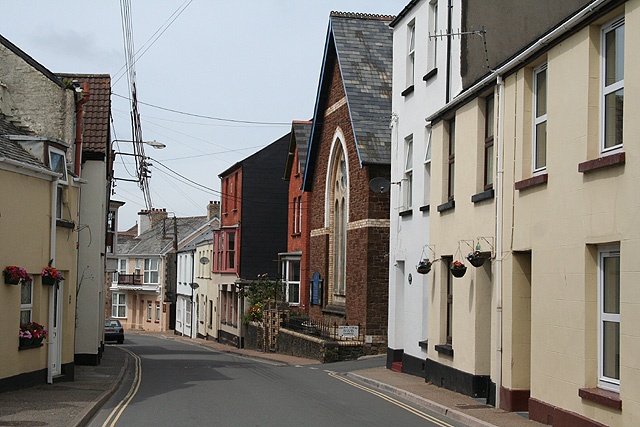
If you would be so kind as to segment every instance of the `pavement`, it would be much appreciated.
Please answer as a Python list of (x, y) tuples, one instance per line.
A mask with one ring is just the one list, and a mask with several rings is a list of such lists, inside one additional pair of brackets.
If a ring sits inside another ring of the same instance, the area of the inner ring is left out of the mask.
[[(124, 350), (114, 345), (106, 345), (100, 366), (75, 366), (75, 381), (40, 385), (28, 388), (0, 393), (0, 426), (25, 426), (78, 427), (85, 426), (95, 414), (118, 389), (128, 369), (133, 366), (133, 362)], [(520, 415), (494, 408), (471, 398), (427, 383), (422, 378), (389, 370), (383, 367), (348, 372), (346, 376), (369, 387), (385, 391), (416, 405), (435, 412), (463, 425), (477, 427), (503, 426), (508, 427), (542, 427), (543, 424), (531, 421)], [(317, 360), (307, 359), (275, 353), (265, 353), (254, 350), (240, 349), (215, 342), (178, 336), (169, 331), (161, 333), (143, 332), (138, 333), (161, 336), (167, 339), (182, 340), (190, 344), (208, 347), (218, 351), (292, 366), (318, 364)]]

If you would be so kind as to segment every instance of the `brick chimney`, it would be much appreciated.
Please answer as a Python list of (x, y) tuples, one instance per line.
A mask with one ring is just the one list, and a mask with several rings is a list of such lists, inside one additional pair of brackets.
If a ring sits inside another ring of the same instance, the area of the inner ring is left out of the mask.
[(166, 209), (153, 209), (149, 210), (141, 210), (138, 214), (138, 236), (144, 232), (162, 222), (163, 219), (167, 218), (167, 214)]
[(208, 205), (207, 206), (207, 219), (210, 220), (214, 218), (215, 217), (220, 218), (220, 202), (218, 201), (210, 201)]
[(168, 214), (165, 207), (165, 209), (152, 209), (149, 214), (150, 223), (150, 227), (152, 228), (161, 223), (162, 223), (163, 220), (167, 218)]

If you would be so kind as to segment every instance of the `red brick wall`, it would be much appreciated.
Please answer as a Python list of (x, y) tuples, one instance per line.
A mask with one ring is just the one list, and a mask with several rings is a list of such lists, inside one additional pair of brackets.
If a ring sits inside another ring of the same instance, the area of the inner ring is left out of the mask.
[[(241, 217), (242, 178), (242, 168), (238, 168), (228, 172), (226, 175), (222, 176), (221, 188), (222, 194), (220, 211), (221, 209), (221, 227), (237, 225)], [(232, 182), (234, 186), (230, 186)]]
[[(354, 325), (359, 323), (367, 328), (367, 334), (380, 335), (387, 335), (388, 279), (388, 263), (389, 229), (384, 227), (365, 227), (347, 230), (346, 289), (346, 319), (339, 319)], [(347, 104), (344, 104), (324, 119), (324, 124), (320, 136), (313, 143), (320, 143), (313, 178), (310, 208), (310, 230), (316, 230), (325, 227), (325, 186), (330, 153), (338, 125), (342, 130), (346, 142), (349, 177), (349, 223), (366, 219), (389, 219), (389, 193), (378, 195), (370, 191), (368, 185), (370, 178), (379, 176), (390, 177), (390, 166), (360, 166)], [(329, 235), (323, 234), (310, 238), (310, 274), (318, 270), (324, 282), (323, 305), (327, 303), (327, 290), (329, 278)], [(330, 93), (326, 106), (330, 107), (343, 98), (344, 94), (339, 68), (333, 67)], [(312, 306), (310, 313), (313, 318), (323, 316), (320, 307)], [(324, 111), (318, 111), (318, 117), (324, 117)]]
[[(311, 277), (309, 270), (310, 236), (309, 223), (310, 218), (309, 213), (310, 192), (303, 193), (301, 189), (302, 185), (302, 174), (297, 172), (297, 167), (299, 159), (297, 149), (296, 149), (293, 166), (289, 183), (288, 236), (288, 252), (302, 251), (301, 265), (300, 302), (300, 308), (304, 311), (308, 313), (309, 307), (309, 285)], [(302, 219), (301, 232), (296, 234), (293, 233), (295, 221), (294, 223), (295, 208), (294, 199), (297, 200), (300, 196), (301, 198)]]

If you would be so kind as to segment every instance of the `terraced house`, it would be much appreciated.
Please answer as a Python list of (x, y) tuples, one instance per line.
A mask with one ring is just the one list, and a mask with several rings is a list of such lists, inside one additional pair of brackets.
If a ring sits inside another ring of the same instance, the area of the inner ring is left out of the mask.
[[(640, 1), (539, 2), (532, 8), (513, 3), (463, 2), (462, 28), (486, 28), (486, 55), (482, 38), (468, 39), (461, 47), (462, 92), (426, 119), (432, 125), (431, 178), (430, 195), (433, 207), (429, 228), (435, 259), (428, 286), (433, 292), (428, 300), (428, 340), (424, 374), (426, 380), (472, 396), (487, 396), (488, 401), (510, 411), (528, 410), (531, 419), (554, 425), (622, 426), (639, 424), (640, 388), (636, 379), (639, 366), (634, 351), (640, 335), (637, 329), (637, 293), (632, 289), (640, 274), (633, 261), (640, 247), (637, 230), (640, 202), (637, 190), (637, 148), (634, 143), (637, 75), (636, 45)], [(479, 242), (483, 263), (470, 261)], [(466, 270), (457, 269), (454, 260), (465, 265)]]

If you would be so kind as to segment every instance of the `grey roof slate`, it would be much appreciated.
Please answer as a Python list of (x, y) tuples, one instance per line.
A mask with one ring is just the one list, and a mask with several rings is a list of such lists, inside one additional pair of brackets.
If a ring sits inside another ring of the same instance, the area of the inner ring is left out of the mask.
[[(173, 240), (172, 236), (173, 230), (173, 218), (168, 218), (164, 222), (160, 222), (137, 237), (129, 239), (123, 242), (119, 240), (118, 245), (118, 255), (161, 255), (170, 251), (173, 247)], [(177, 225), (178, 231), (179, 243), (194, 232), (203, 227), (208, 221), (206, 216), (199, 217), (177, 218), (178, 224)], [(163, 231), (166, 226), (166, 232)]]
[(391, 114), (392, 70), (392, 30), (389, 26), (392, 17), (388, 16), (333, 12), (330, 16), (330, 27), (336, 47), (338, 61), (344, 85), (360, 159), (363, 164), (390, 164), (391, 160), (390, 156), (391, 134), (389, 127)]
[(32, 133), (16, 126), (4, 117), (0, 115), (0, 157), (3, 157), (49, 171), (51, 170), (38, 159), (32, 155), (16, 142), (10, 140), (5, 136), (10, 135), (32, 135)]
[(307, 153), (309, 144), (309, 140), (311, 132), (312, 122), (293, 122), (292, 127), (292, 141), (295, 137), (295, 142), (298, 153), (298, 157), (300, 165), (300, 170), (303, 175)]

